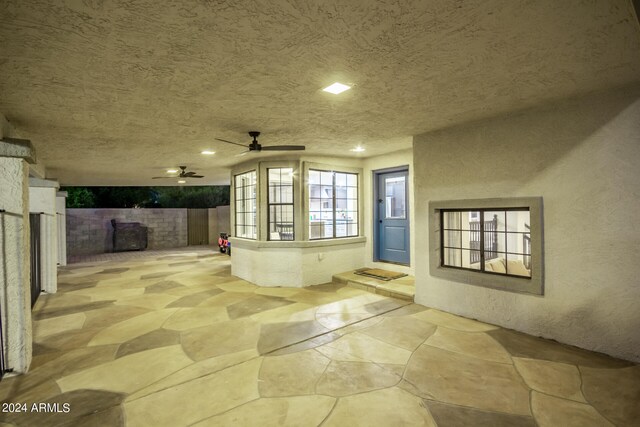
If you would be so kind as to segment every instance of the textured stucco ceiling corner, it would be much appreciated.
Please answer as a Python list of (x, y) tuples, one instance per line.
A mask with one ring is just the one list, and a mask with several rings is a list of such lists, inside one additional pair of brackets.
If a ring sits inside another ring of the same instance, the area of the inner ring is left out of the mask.
[[(627, 0), (546, 2), (512, 1), (407, 1), (381, 0), (298, 4), (283, 0), (271, 1), (251, 0), (208, 2), (188, 0), (177, 3), (146, 0), (53, 3), (45, 0), (5, 0), (0, 15), (0, 110), (24, 137), (31, 139), (49, 174), (69, 185), (156, 185), (165, 180), (150, 180), (169, 167), (184, 165), (206, 176), (207, 183), (228, 183), (229, 168), (243, 160), (235, 156), (243, 149), (215, 141), (216, 137), (248, 144), (247, 130), (261, 130), (260, 142), (265, 145), (306, 144), (306, 155), (364, 157), (348, 150), (359, 144), (366, 147), (365, 158), (411, 147), (411, 135), (636, 81), (640, 73), (640, 29)], [(336, 96), (320, 91), (335, 80), (354, 85), (353, 89)], [(205, 159), (200, 153), (205, 148), (217, 153)]]

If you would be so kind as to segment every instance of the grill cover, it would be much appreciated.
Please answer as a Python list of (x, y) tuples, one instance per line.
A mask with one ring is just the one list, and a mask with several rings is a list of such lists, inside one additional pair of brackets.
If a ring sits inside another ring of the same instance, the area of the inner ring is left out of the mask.
[(148, 240), (148, 227), (146, 227), (137, 222), (130, 222), (126, 223), (122, 222), (118, 222), (112, 218), (111, 223), (113, 227), (113, 251), (118, 252), (136, 250), (143, 250), (147, 248)]

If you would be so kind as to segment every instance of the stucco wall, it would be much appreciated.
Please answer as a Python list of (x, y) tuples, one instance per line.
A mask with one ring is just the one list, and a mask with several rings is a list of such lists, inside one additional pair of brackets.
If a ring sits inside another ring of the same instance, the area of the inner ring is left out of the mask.
[[(511, 115), (417, 136), (414, 140), (415, 192), (416, 201), (416, 299), (418, 303), (589, 349), (640, 362), (640, 295), (638, 257), (640, 246), (640, 229), (633, 222), (640, 210), (640, 88), (635, 86), (552, 105)], [(429, 275), (427, 205), (430, 200), (467, 199), (517, 196), (543, 196), (544, 230), (545, 295), (541, 297), (519, 294), (447, 281)]]
[(260, 286), (271, 287), (302, 287), (331, 282), (333, 275), (360, 267), (364, 261), (364, 242), (316, 247), (286, 247), (278, 248), (274, 247), (250, 248), (251, 242), (242, 245), (237, 239), (233, 239), (232, 246), (232, 274)]
[(30, 269), (28, 199), (28, 166), (25, 160), (17, 158), (8, 158), (0, 157), (0, 209), (7, 211), (0, 216), (0, 298), (4, 343), (7, 357), (6, 368), (12, 368), (16, 372), (26, 372), (31, 361), (32, 349), (32, 331), (30, 297)]
[(183, 247), (187, 245), (187, 209), (67, 209), (66, 221), (67, 231), (67, 255), (74, 255), (104, 253), (112, 251), (112, 235), (113, 229), (109, 220), (114, 218), (120, 222), (139, 222), (148, 228), (148, 249)]

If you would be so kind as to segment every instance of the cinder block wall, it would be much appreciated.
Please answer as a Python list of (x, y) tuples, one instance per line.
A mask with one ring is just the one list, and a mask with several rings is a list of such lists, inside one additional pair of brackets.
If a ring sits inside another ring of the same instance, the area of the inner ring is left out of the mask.
[(187, 209), (67, 209), (66, 221), (67, 227), (67, 255), (73, 255), (105, 253), (112, 251), (112, 237), (113, 229), (110, 222), (112, 218), (120, 222), (139, 222), (148, 228), (148, 249), (183, 247), (187, 245), (188, 230), (187, 215)]

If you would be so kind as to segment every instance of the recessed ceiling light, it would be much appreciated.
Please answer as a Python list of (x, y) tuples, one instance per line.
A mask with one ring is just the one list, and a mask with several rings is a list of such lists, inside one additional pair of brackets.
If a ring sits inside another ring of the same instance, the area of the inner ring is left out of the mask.
[(349, 151), (356, 152), (361, 152), (365, 151), (365, 148), (361, 146), (358, 146), (354, 148)]
[(179, 184), (183, 184), (187, 182), (184, 180), (179, 180), (178, 182)]
[(323, 91), (334, 94), (338, 94), (350, 89), (352, 87), (347, 85), (337, 82), (323, 89)]
[(179, 171), (175, 169), (169, 169), (165, 172), (168, 173), (176, 173)]
[(201, 154), (206, 155), (211, 155), (215, 154), (215, 152), (210, 150), (203, 150), (201, 153)]

